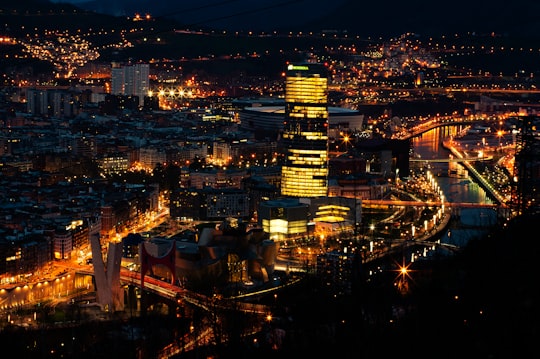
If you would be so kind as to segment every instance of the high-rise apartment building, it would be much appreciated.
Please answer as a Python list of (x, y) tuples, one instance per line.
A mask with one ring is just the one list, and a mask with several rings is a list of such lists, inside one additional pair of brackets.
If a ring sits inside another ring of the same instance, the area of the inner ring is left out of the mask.
[(149, 89), (149, 64), (120, 65), (113, 63), (111, 74), (111, 93), (114, 95), (138, 96), (139, 100), (139, 106), (144, 105), (144, 97), (148, 95)]
[(40, 115), (49, 116), (57, 118), (69, 118), (74, 117), (79, 114), (82, 106), (82, 96), (80, 92), (68, 89), (54, 88), (42, 88), (38, 89), (34, 88), (29, 88), (26, 95), (27, 101), (26, 108), (28, 113), (35, 115)]
[(328, 110), (327, 95), (328, 85), (327, 68), (323, 64), (313, 63), (289, 64), (286, 73), (285, 102), (285, 113), (284, 126), (281, 145), (285, 157), (282, 168), (281, 191), (282, 196), (301, 197), (318, 197), (327, 195), (328, 159)]

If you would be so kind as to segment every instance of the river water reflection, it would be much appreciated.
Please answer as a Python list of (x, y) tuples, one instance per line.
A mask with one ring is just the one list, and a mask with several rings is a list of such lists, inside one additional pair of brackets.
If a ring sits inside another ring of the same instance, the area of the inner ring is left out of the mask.
[[(411, 163), (411, 172), (427, 167), (436, 178), (438, 184), (448, 202), (463, 203), (493, 204), (494, 202), (480, 185), (476, 181), (474, 177), (468, 175), (466, 169), (459, 163), (415, 161)], [(469, 240), (487, 233), (489, 227), (495, 224), (497, 220), (497, 212), (493, 209), (479, 208), (462, 209), (459, 223), (450, 230), (446, 231), (440, 242), (456, 245), (460, 247), (464, 246)], [(412, 144), (415, 158), (430, 160), (435, 159), (448, 158), (451, 152), (442, 146), (444, 140), (456, 135), (464, 128), (460, 126), (447, 126), (433, 129), (412, 139)]]

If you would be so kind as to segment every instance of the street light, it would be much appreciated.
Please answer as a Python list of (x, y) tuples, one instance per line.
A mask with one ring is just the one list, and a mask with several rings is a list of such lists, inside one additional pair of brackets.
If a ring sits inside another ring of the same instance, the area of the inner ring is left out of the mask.
[(398, 273), (394, 282), (401, 294), (406, 294), (408, 291), (409, 287), (408, 283), (408, 279), (411, 279), (410, 275), (411, 269), (410, 271), (409, 267), (412, 263), (405, 265), (405, 263), (400, 264), (402, 265), (398, 265), (398, 269), (397, 271)]
[(371, 224), (370, 225), (371, 236), (370, 245), (370, 253), (373, 252), (373, 247), (374, 231), (375, 227), (373, 223)]
[(350, 140), (349, 136), (347, 135), (346, 134), (343, 138), (343, 142), (345, 143), (345, 149), (347, 152), (348, 148), (348, 144)]

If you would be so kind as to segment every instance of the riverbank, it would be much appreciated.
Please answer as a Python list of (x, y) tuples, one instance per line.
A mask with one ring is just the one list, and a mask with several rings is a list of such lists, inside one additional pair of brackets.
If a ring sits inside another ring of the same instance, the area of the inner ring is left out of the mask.
[[(473, 164), (475, 162), (467, 161), (461, 161), (461, 163), (482, 187), (485, 191), (489, 193), (492, 198), (498, 203), (502, 205), (506, 205), (508, 201), (491, 183), (485, 179)], [(451, 152), (456, 158), (460, 159), (467, 158), (467, 154), (461, 152), (460, 147), (458, 143), (455, 139), (450, 139), (442, 142), (442, 146)], [(483, 159), (482, 160), (485, 164), (487, 160)], [(494, 157), (486, 157), (491, 159)]]
[[(540, 330), (540, 325), (536, 319), (540, 313), (535, 303), (540, 299), (534, 285), (536, 260), (540, 251), (540, 244), (527, 235), (540, 218), (538, 213), (515, 218), (505, 225), (492, 229), (488, 235), (473, 240), (461, 251), (454, 256), (416, 262), (408, 268), (408, 292), (398, 292), (395, 281), (399, 273), (387, 270), (374, 280), (358, 284), (350, 296), (338, 297), (332, 296), (313, 278), (295, 291), (280, 294), (276, 303), (277, 318), (259, 336), (251, 337), (249, 342), (237, 343), (227, 347), (202, 349), (176, 358), (193, 358), (204, 352), (216, 358), (239, 357), (279, 358), (336, 356), (347, 357), (377, 358), (403, 355), (405, 347), (418, 359), (469, 357), (487, 358), (532, 357), (537, 353), (536, 338)], [(272, 333), (281, 333), (280, 346), (272, 346)]]

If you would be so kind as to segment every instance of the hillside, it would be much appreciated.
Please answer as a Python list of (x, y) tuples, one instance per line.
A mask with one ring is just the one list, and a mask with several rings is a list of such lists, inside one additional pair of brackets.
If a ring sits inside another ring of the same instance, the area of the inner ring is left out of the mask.
[(187, 27), (201, 27), (234, 31), (250, 30), (259, 31), (319, 31), (323, 29), (334, 29), (365, 37), (394, 36), (408, 32), (433, 35), (463, 33), (488, 34), (492, 32), (517, 36), (538, 36), (540, 28), (540, 3), (526, 0), (518, 0), (510, 2), (500, 0), (488, 1), (476, 1), (456, 0), (449, 3), (437, 3), (418, 0), (404, 1), (387, 0), (383, 3), (352, 0), (312, 0), (308, 1), (260, 0), (256, 2), (248, 0), (232, 0), (226, 1), (200, 0), (196, 3), (182, 2), (158, 2), (150, 0), (57, 0), (77, 3), (81, 8), (111, 15), (124, 16), (131, 16), (136, 12), (149, 13), (156, 17), (173, 19)]

